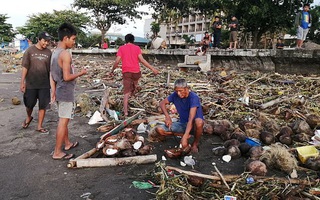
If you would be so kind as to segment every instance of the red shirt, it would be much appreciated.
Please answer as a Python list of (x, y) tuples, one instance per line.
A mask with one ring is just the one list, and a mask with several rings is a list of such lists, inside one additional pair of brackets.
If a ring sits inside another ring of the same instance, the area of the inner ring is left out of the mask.
[(140, 47), (131, 43), (128, 43), (120, 47), (117, 53), (117, 56), (120, 56), (122, 61), (122, 73), (129, 72), (136, 73), (140, 72), (140, 68), (138, 56), (141, 54), (142, 54), (141, 51)]

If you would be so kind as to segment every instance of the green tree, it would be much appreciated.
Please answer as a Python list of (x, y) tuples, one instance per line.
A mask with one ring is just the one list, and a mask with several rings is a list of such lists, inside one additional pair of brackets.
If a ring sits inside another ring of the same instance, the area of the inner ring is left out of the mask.
[(6, 23), (6, 22), (9, 17), (8, 17), (4, 14), (0, 14), (0, 42), (8, 42), (12, 41), (15, 36), (15, 32), (13, 30), (12, 24)]
[(54, 10), (53, 13), (48, 13), (48, 12), (36, 14), (31, 15), (24, 26), (17, 28), (18, 32), (23, 35), (30, 39), (34, 42), (36, 42), (36, 38), (38, 33), (42, 31), (47, 31), (51, 35), (58, 41), (58, 35), (57, 31), (59, 26), (64, 22), (71, 23), (77, 30), (78, 34), (82, 34), (90, 23), (90, 18), (84, 14), (75, 11), (69, 10), (58, 11)]
[(151, 25), (151, 30), (153, 34), (151, 38), (155, 38), (158, 37), (158, 33), (160, 32), (160, 24), (156, 22), (152, 22)]
[(310, 11), (312, 18), (312, 25), (310, 29), (309, 35), (308, 36), (310, 40), (316, 43), (320, 44), (320, 6), (316, 6)]
[(125, 24), (128, 19), (132, 20), (136, 18), (141, 18), (141, 16), (145, 12), (136, 11), (140, 4), (140, 0), (82, 0), (75, 0), (73, 6), (80, 10), (80, 9), (84, 9), (89, 12), (93, 20), (94, 27), (100, 30), (102, 36), (101, 43), (104, 40), (106, 33), (110, 28), (112, 24)]

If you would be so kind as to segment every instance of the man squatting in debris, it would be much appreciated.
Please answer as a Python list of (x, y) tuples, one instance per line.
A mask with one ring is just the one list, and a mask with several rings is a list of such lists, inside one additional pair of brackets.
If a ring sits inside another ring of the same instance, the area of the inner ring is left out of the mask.
[(135, 94), (141, 74), (139, 62), (140, 62), (145, 66), (151, 70), (156, 75), (160, 72), (151, 65), (143, 58), (142, 53), (140, 47), (134, 44), (134, 36), (131, 34), (127, 34), (125, 37), (126, 44), (121, 46), (118, 51), (116, 56), (117, 56), (111, 72), (112, 77), (114, 71), (118, 66), (121, 60), (122, 62), (122, 73), (123, 77), (124, 97), (123, 102), (124, 116), (128, 117), (128, 102), (130, 96)]
[(75, 103), (74, 92), (76, 83), (75, 79), (87, 73), (86, 69), (82, 69), (79, 73), (74, 73), (74, 67), (72, 63), (72, 57), (70, 53), (67, 49), (71, 48), (75, 45), (76, 37), (77, 33), (74, 27), (70, 24), (64, 23), (59, 27), (58, 32), (59, 42), (57, 47), (52, 55), (51, 64), (51, 70), (50, 83), (52, 92), (51, 95), (51, 102), (57, 101), (59, 120), (57, 129), (56, 134), (56, 143), (54, 153), (52, 158), (58, 160), (69, 159), (73, 157), (73, 154), (64, 153), (62, 150), (62, 146), (64, 142), (64, 150), (67, 151), (75, 147), (80, 143), (77, 142), (71, 143), (68, 136), (68, 126), (69, 120), (73, 118)]
[[(165, 116), (165, 125), (160, 125), (155, 128), (155, 131), (159, 134), (163, 136), (174, 135), (178, 135), (182, 136), (180, 143), (181, 143), (183, 149), (189, 146), (188, 141), (190, 134), (194, 134), (194, 140), (191, 146), (192, 152), (198, 152), (198, 147), (201, 135), (203, 131), (204, 121), (203, 113), (199, 98), (197, 94), (190, 90), (185, 79), (177, 79), (174, 84), (174, 92), (166, 98), (160, 102), (160, 107), (163, 112)], [(172, 102), (175, 106), (180, 118), (178, 122), (173, 122), (165, 106)]]
[(43, 133), (48, 133), (48, 130), (42, 127), (43, 122), (45, 114), (50, 102), (50, 78), (49, 80), (50, 67), (51, 51), (47, 47), (51, 40), (51, 36), (46, 32), (41, 32), (38, 36), (38, 40), (37, 44), (28, 48), (25, 52), (23, 56), (22, 63), (22, 71), (20, 87), (21, 92), (23, 92), (23, 98), (27, 113), (27, 117), (23, 123), (22, 128), (26, 129), (29, 125), (33, 119), (32, 115), (33, 109), (37, 102), (39, 100), (38, 123), (36, 131)]

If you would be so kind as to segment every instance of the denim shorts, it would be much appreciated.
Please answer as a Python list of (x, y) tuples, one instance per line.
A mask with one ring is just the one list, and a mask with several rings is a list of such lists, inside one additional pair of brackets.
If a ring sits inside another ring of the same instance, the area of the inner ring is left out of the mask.
[[(164, 124), (159, 126), (164, 129), (164, 131), (168, 132), (179, 133), (180, 133), (184, 134), (187, 126), (187, 123), (175, 122), (173, 122), (171, 126), (171, 129)], [(191, 131), (190, 133), (191, 135), (194, 131), (192, 130), (194, 130), (193, 126)]]

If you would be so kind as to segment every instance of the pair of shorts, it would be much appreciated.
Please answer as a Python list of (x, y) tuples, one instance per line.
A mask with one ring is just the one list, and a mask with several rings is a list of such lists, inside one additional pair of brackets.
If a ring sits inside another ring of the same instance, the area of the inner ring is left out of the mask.
[(230, 41), (231, 42), (236, 42), (237, 41), (237, 37), (238, 33), (237, 31), (231, 31), (230, 34), (230, 39), (229, 37)]
[(309, 31), (309, 29), (303, 29), (300, 25), (297, 30), (297, 39), (299, 40), (303, 40), (304, 41), (305, 40), (307, 35)]
[(135, 73), (130, 72), (126, 72), (124, 73), (123, 74), (123, 82), (124, 90), (124, 94), (130, 93), (134, 93), (138, 85), (138, 82), (141, 77), (141, 72)]
[[(167, 132), (180, 133), (184, 134), (187, 126), (187, 123), (175, 122), (173, 122), (170, 129), (164, 124), (159, 126), (164, 129), (165, 132)], [(193, 134), (194, 132), (194, 126), (193, 126), (191, 131), (190, 134)]]
[(62, 118), (73, 119), (74, 115), (75, 107), (75, 103), (73, 102), (69, 102), (57, 101), (58, 112), (59, 118)]
[(50, 90), (49, 88), (45, 88), (43, 89), (26, 89), (24, 95), (23, 94), (23, 99), (25, 107), (29, 109), (33, 109), (35, 106), (37, 102), (37, 100), (39, 101), (38, 105), (40, 110), (47, 109), (49, 108), (50, 98)]

